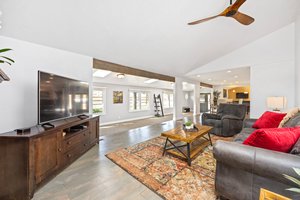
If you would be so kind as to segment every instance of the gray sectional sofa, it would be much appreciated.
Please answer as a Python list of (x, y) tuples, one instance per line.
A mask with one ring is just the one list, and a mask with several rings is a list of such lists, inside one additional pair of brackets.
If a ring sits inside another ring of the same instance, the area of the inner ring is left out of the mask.
[[(300, 168), (300, 155), (297, 155), (289, 153), (283, 153), (275, 151), (244, 145), (242, 143), (255, 129), (251, 128), (256, 119), (246, 119), (244, 123), (242, 131), (237, 135), (235, 137), (234, 142), (217, 141), (214, 147), (214, 156), (217, 161), (217, 164), (215, 180), (215, 185), (218, 196), (233, 200), (258, 200), (259, 198), (261, 188), (266, 189), (293, 199), (300, 199), (300, 194), (292, 192), (286, 190), (287, 188), (298, 187), (290, 181), (284, 178), (283, 173), (300, 179), (293, 170), (292, 167)], [(300, 114), (298, 114), (283, 125), (286, 127), (291, 127), (300, 126)]]

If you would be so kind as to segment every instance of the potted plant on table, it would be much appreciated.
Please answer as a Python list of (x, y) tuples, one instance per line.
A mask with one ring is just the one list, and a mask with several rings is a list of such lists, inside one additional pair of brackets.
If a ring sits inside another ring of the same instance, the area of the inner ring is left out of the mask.
[(189, 121), (185, 122), (184, 126), (185, 124), (185, 129), (189, 130), (194, 128), (194, 124), (190, 121)]

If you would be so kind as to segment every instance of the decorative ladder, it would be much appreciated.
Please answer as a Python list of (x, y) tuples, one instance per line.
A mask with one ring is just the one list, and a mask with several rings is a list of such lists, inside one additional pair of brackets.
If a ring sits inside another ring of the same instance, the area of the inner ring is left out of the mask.
[(157, 117), (163, 117), (164, 115), (162, 103), (161, 96), (159, 93), (157, 96), (154, 94), (154, 108), (155, 108), (154, 110), (156, 114), (154, 115)]

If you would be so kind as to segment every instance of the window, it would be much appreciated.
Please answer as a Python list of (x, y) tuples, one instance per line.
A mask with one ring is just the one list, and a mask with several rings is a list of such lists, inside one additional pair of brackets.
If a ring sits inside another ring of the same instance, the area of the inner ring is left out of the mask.
[(129, 111), (141, 111), (150, 110), (149, 96), (149, 92), (143, 91), (129, 91)]
[(163, 99), (163, 108), (167, 109), (168, 108), (173, 108), (174, 102), (174, 97), (173, 93), (169, 92), (163, 92), (162, 97), (163, 97), (162, 101)]
[(102, 114), (106, 113), (105, 112), (105, 95), (106, 91), (105, 88), (94, 88), (93, 91), (93, 113)]

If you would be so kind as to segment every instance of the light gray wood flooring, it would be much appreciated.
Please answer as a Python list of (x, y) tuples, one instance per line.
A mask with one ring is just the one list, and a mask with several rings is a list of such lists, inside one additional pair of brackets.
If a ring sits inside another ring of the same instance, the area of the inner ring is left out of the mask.
[[(120, 148), (122, 148), (136, 144), (158, 136), (163, 131), (169, 130), (182, 123), (181, 121), (169, 121), (166, 122), (144, 127), (133, 129), (115, 134), (107, 135), (101, 137), (103, 140), (97, 145), (90, 150), (48, 183), (36, 192), (33, 199), (38, 200), (103, 200), (157, 200), (161, 198), (126, 172), (105, 157), (106, 154)], [(199, 115), (194, 120), (199, 122)]]

